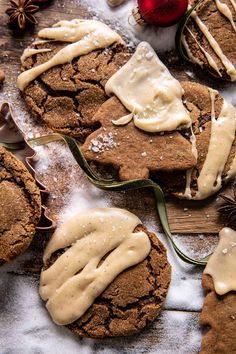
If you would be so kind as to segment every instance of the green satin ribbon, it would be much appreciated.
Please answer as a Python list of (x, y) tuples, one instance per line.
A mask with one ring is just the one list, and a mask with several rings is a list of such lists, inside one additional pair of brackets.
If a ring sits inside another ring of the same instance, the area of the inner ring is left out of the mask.
[(171, 243), (176, 253), (184, 262), (195, 265), (200, 265), (205, 266), (211, 254), (201, 259), (195, 259), (191, 258), (184, 253), (178, 248), (173, 239), (170, 229), (167, 215), (166, 208), (165, 200), (163, 192), (160, 186), (156, 183), (150, 179), (138, 179), (127, 181), (122, 182), (118, 182), (111, 180), (104, 179), (96, 175), (89, 165), (87, 161), (83, 155), (75, 139), (64, 135), (58, 134), (52, 134), (28, 140), (28, 143), (33, 146), (31, 147), (47, 144), (54, 141), (64, 140), (71, 152), (73, 156), (83, 171), (90, 182), (98, 188), (103, 190), (114, 191), (134, 190), (146, 188), (152, 188), (154, 192), (156, 203), (156, 208), (165, 234)]

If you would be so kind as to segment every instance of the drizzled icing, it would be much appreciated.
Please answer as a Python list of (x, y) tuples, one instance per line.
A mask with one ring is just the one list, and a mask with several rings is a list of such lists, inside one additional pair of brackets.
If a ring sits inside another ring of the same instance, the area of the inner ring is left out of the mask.
[(211, 55), (205, 50), (197, 40), (193, 33), (192, 32), (187, 26), (186, 29), (190, 34), (199, 47), (200, 49), (204, 54), (210, 66), (217, 72), (220, 77), (222, 76), (215, 61)]
[(218, 9), (230, 22), (232, 26), (232, 27), (236, 33), (236, 28), (233, 17), (232, 13), (230, 9), (227, 4), (223, 3), (219, 0), (215, 0), (216, 4), (216, 5)]
[(211, 275), (214, 283), (214, 287), (217, 294), (223, 295), (231, 291), (236, 291), (236, 232), (229, 228), (223, 228), (219, 234), (220, 238), (218, 246), (209, 260), (206, 267), (204, 271), (205, 274)]
[(149, 132), (159, 132), (176, 130), (184, 125), (190, 127), (191, 120), (188, 112), (183, 105), (182, 98), (184, 92), (180, 84), (170, 73), (163, 63), (160, 61), (152, 47), (147, 42), (141, 42), (138, 46), (135, 52), (129, 61), (108, 80), (105, 88), (107, 94), (115, 94), (123, 104), (132, 114), (113, 122), (114, 124), (119, 125), (127, 124), (133, 117), (135, 125), (142, 130)]
[(236, 2), (234, 0), (230, 0), (231, 3), (236, 13)]
[(199, 60), (194, 56), (193, 55), (187, 42), (186, 39), (185, 35), (183, 35), (182, 38), (182, 44), (183, 44), (188, 57), (192, 62), (197, 64), (201, 66), (202, 66), (202, 62), (199, 61), (201, 60)]
[(150, 252), (151, 246), (150, 241), (146, 233), (142, 232), (133, 233), (134, 229), (142, 223), (136, 216), (126, 210), (113, 208), (102, 208), (98, 209), (89, 209), (85, 212), (74, 217), (56, 230), (45, 251), (44, 256), (44, 262), (50, 259), (51, 255), (58, 250), (67, 249), (49, 268), (41, 273), (40, 284), (40, 294), (43, 299), (48, 301), (46, 305), (55, 323), (62, 325), (69, 324), (81, 317), (93, 303), (97, 296), (99, 296), (114, 279), (124, 270), (144, 260)]
[[(203, 34), (214, 51), (221, 61), (225, 68), (227, 73), (230, 77), (232, 81), (236, 80), (236, 69), (235, 67), (225, 55), (219, 45), (206, 26), (197, 15), (196, 11), (192, 11), (191, 16)], [(232, 16), (232, 20), (231, 24), (235, 27), (233, 20), (232, 14), (228, 6), (224, 4), (217, 0), (216, 0), (216, 4), (220, 12), (223, 13), (231, 22), (231, 18)], [(211, 62), (208, 63), (215, 69)], [(200, 44), (197, 41), (198, 45)], [(208, 60), (210, 57), (206, 59)], [(217, 71), (218, 72), (219, 68)]]
[(76, 57), (87, 54), (94, 50), (107, 47), (116, 42), (122, 42), (121, 38), (117, 33), (113, 31), (105, 24), (94, 20), (80, 20), (76, 19), (71, 21), (60, 21), (51, 28), (42, 29), (38, 34), (39, 38), (67, 42), (71, 43), (57, 52), (53, 57), (44, 63), (30, 69), (20, 74), (17, 82), (20, 90), (24, 90), (30, 82), (37, 78), (40, 75), (51, 68), (58, 65), (70, 62)]
[(215, 98), (218, 93), (217, 91), (210, 89), (209, 90), (211, 101), (211, 135), (207, 155), (197, 181), (197, 186), (198, 190), (195, 196), (192, 197), (190, 185), (191, 183), (191, 171), (187, 171), (186, 186), (184, 196), (189, 199), (201, 200), (206, 198), (218, 191), (222, 185), (222, 174), (226, 163), (228, 159), (235, 136), (236, 124), (236, 114), (235, 109), (231, 104), (224, 101), (223, 106), (218, 118), (215, 117)]
[(24, 62), (27, 58), (36, 54), (47, 52), (49, 52), (52, 50), (50, 49), (38, 49), (32, 48), (29, 48), (25, 49), (21, 57), (21, 63), (23, 64)]

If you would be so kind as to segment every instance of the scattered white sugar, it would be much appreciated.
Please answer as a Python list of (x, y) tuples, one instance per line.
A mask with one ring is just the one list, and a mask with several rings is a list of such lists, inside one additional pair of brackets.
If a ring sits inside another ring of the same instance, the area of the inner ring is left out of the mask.
[(236, 87), (233, 85), (227, 85), (223, 90), (221, 89), (219, 90), (220, 92), (227, 101), (231, 103), (236, 107)]
[[(165, 304), (165, 309), (180, 309), (186, 311), (201, 311), (203, 303), (203, 290), (201, 285), (201, 281), (202, 273), (197, 270), (195, 266), (190, 265), (184, 262), (178, 258), (166, 237), (157, 230), (157, 226), (151, 221), (150, 223), (144, 222), (146, 227), (151, 231), (157, 234), (160, 239), (166, 247), (168, 251), (168, 259), (172, 267), (172, 277), (170, 286), (168, 292), (167, 298)], [(181, 237), (175, 237), (175, 241), (178, 246), (182, 250), (187, 254), (192, 254), (193, 249), (192, 251), (188, 246), (187, 250), (185, 244), (181, 241)], [(199, 255), (193, 255), (193, 256), (199, 257)], [(206, 254), (208, 254), (208, 250), (206, 250)], [(202, 257), (206, 256), (204, 254)]]
[[(92, 354), (93, 350), (93, 346), (87, 341), (78, 340), (66, 329), (56, 325), (51, 321), (43, 303), (38, 294), (38, 280), (23, 276), (15, 276), (1, 271), (0, 284), (0, 304), (1, 310), (0, 317), (1, 325), (0, 329), (1, 345), (1, 353), (6, 353), (29, 354), (35, 353), (46, 354), (57, 354), (60, 347), (60, 353), (75, 354), (73, 353), (88, 354)], [(6, 286), (6, 284), (11, 284), (11, 286)]]
[(159, 28), (155, 26), (150, 26), (150, 25), (142, 27), (142, 26), (136, 24), (132, 17), (132, 10), (138, 3), (134, 0), (127, 0), (121, 5), (117, 7), (113, 8), (109, 6), (105, 0), (96, 1), (92, 0), (86, 0), (86, 7), (90, 13), (94, 15), (93, 19), (99, 20), (103, 20), (109, 25), (116, 31), (120, 32), (125, 39), (128, 40), (130, 46), (134, 46), (141, 41), (145, 41), (149, 42), (154, 49), (158, 51), (162, 52), (173, 49), (175, 46), (175, 38), (176, 26), (165, 28)]
[(71, 186), (71, 191), (68, 196), (64, 206), (59, 216), (59, 223), (63, 223), (82, 211), (90, 208), (94, 208), (111, 207), (110, 202), (107, 197), (107, 193), (97, 188), (90, 184), (89, 188), (85, 188), (86, 183), (90, 183), (86, 181), (80, 185), (80, 187), (76, 186), (76, 187)]
[(102, 133), (97, 136), (96, 139), (92, 139), (90, 144), (89, 146), (89, 150), (96, 153), (100, 153), (105, 151), (111, 149), (115, 148), (117, 145), (113, 138), (113, 133), (111, 132), (107, 132), (109, 133)]
[(198, 325), (198, 315), (190, 313), (175, 311), (164, 311), (152, 325), (141, 333), (133, 337), (108, 339), (102, 340), (80, 339), (73, 335), (69, 330), (62, 326), (58, 326), (53, 323), (45, 307), (38, 294), (38, 279), (33, 279), (26, 276), (17, 276), (7, 273), (5, 267), (0, 270), (1, 274), (0, 281), (0, 305), (1, 309), (0, 316), (1, 325), (0, 329), (1, 343), (1, 351), (3, 348), (3, 353), (12, 353), (23, 354), (30, 354), (34, 353), (43, 354), (58, 354), (58, 347), (62, 353), (71, 354), (116, 354), (123, 353), (125, 348), (127, 353), (134, 354), (143, 352), (144, 343), (148, 343), (145, 352), (149, 354), (178, 354), (189, 353), (193, 354), (198, 353), (201, 340), (201, 335)]

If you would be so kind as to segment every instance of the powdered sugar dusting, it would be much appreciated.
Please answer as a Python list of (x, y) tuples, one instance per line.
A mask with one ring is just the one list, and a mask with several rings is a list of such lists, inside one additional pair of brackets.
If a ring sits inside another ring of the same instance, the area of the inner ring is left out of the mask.
[(23, 276), (17, 276), (1, 271), (0, 286), (0, 304), (1, 308), (0, 317), (1, 324), (0, 331), (2, 353), (33, 354), (31, 353), (46, 354), (57, 354), (59, 349), (61, 353), (72, 354), (117, 354), (126, 352), (130, 354), (142, 353), (145, 345), (145, 353), (154, 354), (169, 354), (198, 353), (201, 339), (201, 334), (198, 329), (198, 315), (184, 312), (174, 311), (164, 311), (153, 325), (134, 337), (99, 340), (79, 339), (72, 335), (66, 328), (55, 325), (51, 320), (43, 303), (40, 299), (38, 293), (38, 280), (36, 279)]
[(131, 15), (133, 9), (138, 3), (134, 0), (126, 0), (123, 4), (118, 7), (114, 8), (109, 6), (105, 0), (96, 1), (92, 0), (87, 0), (86, 2), (87, 6), (86, 7), (91, 14), (94, 14), (94, 19), (103, 20), (108, 24), (115, 30), (121, 33), (124, 38), (128, 41), (130, 46), (135, 46), (141, 41), (148, 41), (155, 50), (162, 52), (173, 49), (174, 47), (174, 41), (176, 29), (176, 26), (165, 28), (160, 28), (153, 26), (145, 26), (143, 27), (136, 24)]
[(63, 223), (79, 213), (84, 210), (92, 208), (98, 208), (107, 207), (111, 206), (110, 200), (106, 197), (106, 193), (98, 189), (91, 185), (90, 184), (89, 189), (85, 190), (83, 184), (80, 188), (76, 187), (75, 188), (71, 187), (71, 192), (68, 196), (68, 198), (63, 209), (60, 214), (59, 219), (59, 223)]

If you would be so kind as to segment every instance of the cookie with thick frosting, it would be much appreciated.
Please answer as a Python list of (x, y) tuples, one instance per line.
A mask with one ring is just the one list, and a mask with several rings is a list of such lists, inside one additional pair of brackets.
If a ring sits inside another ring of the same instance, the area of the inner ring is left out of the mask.
[[(101, 105), (108, 99), (104, 89), (105, 84), (112, 74), (127, 61), (130, 55), (129, 50), (119, 35), (104, 24), (98, 21), (88, 20), (73, 20), (71, 21), (62, 21), (50, 28), (43, 29), (38, 33), (39, 39), (32, 43), (24, 52), (21, 59), (23, 72), (18, 78), (18, 85), (30, 110), (36, 118), (44, 123), (50, 128), (57, 132), (69, 135), (81, 140), (96, 128), (88, 124)], [(29, 76), (36, 67), (42, 69), (40, 74)]]
[[(233, 0), (204, 0), (191, 15), (190, 19), (187, 24), (182, 39), (182, 43), (189, 60), (207, 70), (213, 75), (225, 80), (236, 81), (236, 54), (235, 50), (236, 32), (236, 27), (235, 23), (236, 19), (236, 2)], [(198, 0), (191, 0), (190, 5), (196, 4)]]
[(186, 173), (179, 172), (175, 173), (159, 173), (155, 175), (155, 179), (161, 184), (168, 194), (172, 193), (181, 198), (194, 199), (204, 199), (217, 192), (221, 188), (223, 184), (235, 177), (236, 173), (236, 141), (235, 136), (236, 124), (236, 112), (234, 107), (229, 103), (216, 91), (206, 86), (192, 82), (181, 82), (185, 92), (184, 97), (185, 104), (190, 113), (192, 121), (192, 130), (182, 131), (183, 136), (192, 141), (193, 147), (197, 157), (197, 165)]
[(140, 130), (131, 122), (124, 126), (116, 126), (111, 122), (128, 113), (119, 100), (114, 96), (103, 105), (94, 118), (96, 122), (100, 122), (102, 127), (90, 135), (82, 147), (83, 152), (89, 161), (95, 161), (103, 165), (111, 165), (119, 170), (119, 177), (122, 181), (137, 178), (148, 178), (151, 171), (151, 176), (163, 187), (168, 194), (174, 194), (178, 197), (189, 199), (204, 199), (217, 192), (225, 182), (235, 177), (236, 171), (236, 143), (235, 139), (236, 121), (235, 122), (236, 112), (233, 106), (225, 101), (218, 92), (198, 83), (188, 82), (181, 82), (184, 90), (183, 102), (190, 115), (192, 122), (191, 128), (170, 132), (160, 133), (145, 133)]
[(111, 165), (119, 172), (119, 180), (129, 180), (139, 178), (148, 178), (151, 172), (162, 171), (169, 172), (175, 170), (184, 170), (194, 167), (196, 163), (196, 159), (192, 153), (192, 147), (190, 142), (177, 131), (163, 133), (148, 133), (139, 129), (131, 122), (124, 126), (113, 125), (112, 121), (120, 118), (129, 113), (115, 96), (106, 101), (93, 118), (94, 123), (100, 123), (102, 127), (89, 135), (81, 149), (88, 161), (94, 161), (104, 166)]
[(236, 326), (236, 278), (235, 274), (236, 270), (236, 263), (235, 259), (236, 251), (235, 247), (236, 243), (236, 232), (229, 228), (223, 228), (220, 232), (220, 240), (218, 245), (205, 268), (202, 280), (202, 284), (206, 294), (202, 312), (200, 316), (200, 323), (205, 329), (200, 352), (202, 354), (208, 354), (223, 353), (232, 354), (236, 352), (235, 332)]
[(83, 213), (78, 215), (57, 229), (46, 249), (44, 256), (44, 268), (41, 274), (40, 287), (40, 295), (47, 302), (46, 306), (56, 324), (67, 325), (72, 332), (80, 336), (98, 338), (133, 335), (138, 332), (155, 319), (160, 311), (166, 296), (171, 276), (171, 269), (167, 260), (165, 248), (155, 235), (147, 230), (136, 216), (125, 210), (113, 208), (104, 208), (100, 209), (89, 209)]
[(0, 203), (1, 207), (0, 212), (0, 264), (10, 261), (20, 254), (28, 247), (32, 240), (36, 230), (36, 227), (39, 221), (41, 213), (41, 200), (39, 188), (35, 185), (37, 184), (22, 162), (18, 160), (9, 152), (4, 148), (0, 146)]

